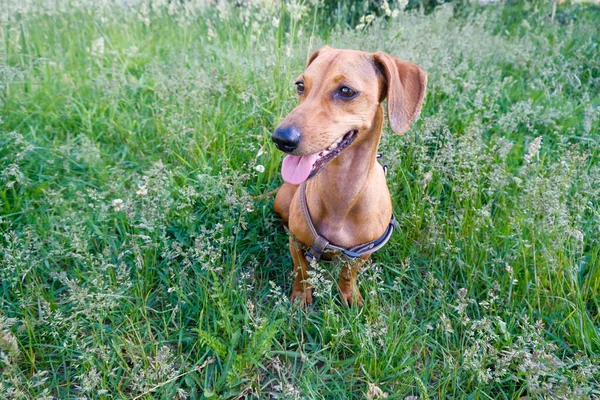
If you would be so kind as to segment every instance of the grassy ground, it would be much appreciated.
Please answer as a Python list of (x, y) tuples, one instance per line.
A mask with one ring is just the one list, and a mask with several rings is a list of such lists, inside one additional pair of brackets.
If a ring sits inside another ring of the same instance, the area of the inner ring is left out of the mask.
[[(142, 398), (279, 399), (592, 398), (600, 397), (600, 33), (600, 11), (592, 6), (559, 6), (552, 21), (550, 5), (542, 2), (462, 8), (459, 14), (446, 5), (425, 16), (416, 10), (387, 16), (381, 7), (362, 29), (345, 25), (344, 13), (327, 18), (319, 8), (296, 2), (235, 6), (188, 3), (60, 2), (32, 1), (10, 1), (0, 16), (0, 398)], [(316, 305), (306, 312), (288, 303), (292, 267), (284, 233), (272, 213), (272, 199), (256, 201), (252, 197), (279, 186), (281, 155), (270, 142), (270, 132), (295, 103), (293, 81), (311, 50), (323, 45), (385, 51), (416, 63), (429, 73), (429, 90), (421, 116), (405, 137), (393, 136), (387, 127), (382, 144), (400, 230), (360, 275), (360, 289), (366, 301), (363, 309), (344, 309), (336, 296), (336, 267), (315, 270)]]

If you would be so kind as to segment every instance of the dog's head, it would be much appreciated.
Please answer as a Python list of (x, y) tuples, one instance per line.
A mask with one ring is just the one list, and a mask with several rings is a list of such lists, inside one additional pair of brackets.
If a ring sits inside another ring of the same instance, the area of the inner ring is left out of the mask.
[(349, 147), (364, 140), (373, 127), (381, 102), (387, 98), (388, 106), (388, 120), (393, 131), (397, 134), (404, 134), (420, 111), (426, 88), (427, 74), (414, 64), (397, 59), (383, 52), (373, 53), (324, 47), (311, 54), (305, 70), (295, 81), (300, 103), (284, 120), (271, 136), (278, 148), (289, 155), (284, 160), (282, 170), (283, 179), (292, 184), (298, 184), (316, 174), (323, 166)]

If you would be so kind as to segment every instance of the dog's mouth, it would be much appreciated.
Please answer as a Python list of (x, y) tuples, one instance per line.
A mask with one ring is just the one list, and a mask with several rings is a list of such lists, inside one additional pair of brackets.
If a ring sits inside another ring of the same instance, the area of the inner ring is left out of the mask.
[(335, 158), (354, 141), (358, 132), (356, 129), (348, 132), (327, 148), (319, 152), (303, 156), (297, 156), (289, 155), (284, 158), (282, 165), (282, 175), (285, 182), (296, 185), (299, 184), (316, 175), (327, 163)]

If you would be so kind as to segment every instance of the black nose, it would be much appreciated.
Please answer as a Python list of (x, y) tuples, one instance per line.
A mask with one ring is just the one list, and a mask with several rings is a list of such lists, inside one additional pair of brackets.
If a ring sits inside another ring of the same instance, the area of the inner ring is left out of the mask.
[(300, 142), (301, 138), (300, 131), (296, 127), (292, 126), (288, 126), (286, 127), (278, 127), (272, 135), (272, 139), (280, 151), (289, 153), (295, 150), (298, 146)]

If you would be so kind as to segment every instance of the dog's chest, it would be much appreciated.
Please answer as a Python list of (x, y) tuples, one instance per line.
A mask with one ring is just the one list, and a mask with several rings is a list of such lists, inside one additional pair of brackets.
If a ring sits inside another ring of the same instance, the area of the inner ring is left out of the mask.
[[(351, 210), (350, 214), (354, 211), (354, 215), (347, 215), (342, 217), (329, 214), (324, 210), (313, 205), (310, 211), (310, 217), (317, 233), (325, 238), (329, 242), (338, 246), (346, 248), (350, 248), (368, 242), (377, 238), (382, 235), (389, 223), (390, 216), (380, 217), (377, 212), (364, 213), (358, 213), (356, 210)], [(293, 236), (305, 246), (310, 247), (315, 239), (310, 229), (309, 224), (301, 210), (299, 204), (293, 204), (290, 211), (289, 229)]]

